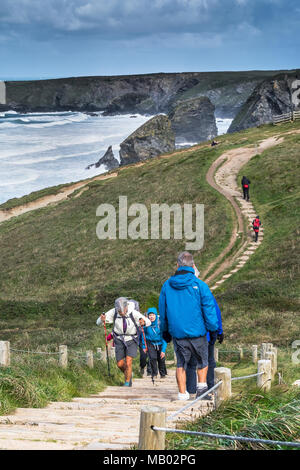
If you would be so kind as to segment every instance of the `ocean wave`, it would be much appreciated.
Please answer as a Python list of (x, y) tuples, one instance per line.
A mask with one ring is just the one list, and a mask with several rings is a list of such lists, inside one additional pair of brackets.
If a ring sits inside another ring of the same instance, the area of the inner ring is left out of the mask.
[[(54, 157), (49, 156), (33, 158), (24, 159), (9, 161), (8, 164), (13, 165), (26, 165), (31, 164), (42, 163), (50, 161), (55, 161), (60, 160), (66, 158), (73, 158), (85, 156), (95, 154), (97, 154), (102, 153), (97, 150), (91, 150), (93, 151), (79, 153), (67, 154), (66, 155), (62, 154), (58, 156), (52, 156)], [(101, 157), (99, 156), (98, 160)]]
[(20, 185), (35, 181), (37, 180), (39, 176), (38, 172), (34, 171), (30, 171), (24, 172), (24, 170), (21, 171), (23, 172), (1, 172), (0, 187), (5, 187), (9, 186)]
[[(6, 115), (5, 120), (0, 121), (0, 129), (6, 128), (10, 128), (21, 125), (26, 125), (26, 127), (38, 128), (51, 127), (61, 125), (65, 125), (75, 123), (80, 123), (89, 119), (88, 115), (82, 113), (70, 114), (65, 114), (63, 115), (52, 115), (50, 116), (38, 114), (34, 115), (17, 115), (9, 119), (8, 119)], [(43, 117), (43, 119), (39, 118)]]

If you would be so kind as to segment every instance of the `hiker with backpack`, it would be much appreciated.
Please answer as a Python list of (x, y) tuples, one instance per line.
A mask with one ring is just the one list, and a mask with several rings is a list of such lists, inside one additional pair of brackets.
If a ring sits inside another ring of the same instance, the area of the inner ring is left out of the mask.
[(243, 196), (244, 200), (245, 200), (249, 201), (250, 197), (249, 196), (249, 189), (250, 183), (251, 183), (249, 179), (244, 176), (242, 177), (241, 183), (243, 191)]
[(255, 216), (257, 217), (254, 219), (253, 218), (252, 225), (255, 235), (255, 242), (259, 241), (258, 240), (259, 229), (261, 225), (261, 222), (259, 216)]
[(208, 354), (208, 345), (206, 333), (210, 332), (211, 341), (215, 341), (217, 336), (218, 324), (218, 320), (213, 296), (207, 284), (202, 281), (195, 276), (195, 267), (193, 256), (188, 252), (183, 252), (178, 255), (177, 264), (178, 268), (174, 275), (169, 278), (163, 285), (160, 295), (159, 302), (159, 308), (161, 324), (161, 330), (166, 341), (168, 336), (172, 336), (177, 362), (176, 376), (178, 387), (178, 400), (189, 400), (189, 394), (186, 388), (186, 368), (192, 356), (195, 357), (197, 364), (197, 395), (202, 394), (208, 390), (207, 386)]
[(142, 346), (145, 353), (148, 352), (150, 364), (151, 375), (155, 378), (157, 377), (159, 371), (161, 378), (165, 378), (166, 374), (165, 355), (167, 345), (166, 341), (162, 337), (159, 321), (156, 307), (148, 308), (147, 315), (152, 324), (144, 328), (144, 332), (145, 334), (142, 338)]
[[(214, 371), (216, 364), (214, 356), (214, 352), (215, 338), (211, 338), (209, 333), (207, 333), (208, 347), (208, 361), (207, 382), (207, 386), (209, 391), (214, 385)], [(187, 391), (191, 394), (195, 394), (197, 391), (197, 380), (196, 367), (197, 363), (195, 358), (193, 356), (187, 365), (186, 374), (186, 379)], [(214, 297), (214, 302), (217, 315), (218, 319), (218, 325), (217, 336), (216, 341), (217, 339), (220, 345), (224, 339), (224, 335), (222, 325), (221, 311), (215, 298)], [(204, 398), (205, 400), (213, 398), (209, 395)]]
[(97, 321), (97, 325), (100, 325), (108, 323), (113, 323), (113, 334), (116, 359), (118, 368), (124, 373), (125, 381), (124, 386), (131, 387), (132, 385), (132, 359), (137, 356), (137, 352), (139, 340), (140, 326), (151, 326), (151, 321), (135, 309), (135, 305), (133, 301), (129, 301), (127, 298), (121, 297), (115, 300), (115, 307), (99, 317)]

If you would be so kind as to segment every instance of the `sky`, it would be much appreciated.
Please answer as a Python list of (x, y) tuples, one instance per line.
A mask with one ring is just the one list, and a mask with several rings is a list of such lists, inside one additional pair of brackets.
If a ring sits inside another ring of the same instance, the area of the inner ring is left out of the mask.
[(0, 60), (1, 66), (0, 79), (38, 79), (77, 76), (104, 75), (114, 75), (165, 72), (239, 70), (274, 70), (299, 68), (300, 32), (300, 0), (14, 0), (0, 0)]

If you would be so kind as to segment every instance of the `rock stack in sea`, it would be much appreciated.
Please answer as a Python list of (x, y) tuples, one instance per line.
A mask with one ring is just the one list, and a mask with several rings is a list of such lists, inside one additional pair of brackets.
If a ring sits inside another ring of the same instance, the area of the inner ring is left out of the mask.
[(175, 138), (170, 121), (166, 115), (157, 115), (152, 118), (135, 131), (120, 144), (120, 165), (124, 165), (146, 160), (152, 158), (161, 154), (169, 152), (175, 149)]
[(112, 146), (109, 146), (107, 150), (104, 155), (100, 158), (98, 162), (89, 165), (86, 169), (88, 169), (94, 166), (97, 168), (101, 166), (102, 164), (104, 165), (106, 170), (108, 171), (113, 169), (119, 167), (119, 163), (117, 159), (115, 158), (112, 150)]
[(175, 134), (176, 144), (183, 143), (194, 143), (208, 140), (216, 137), (218, 132), (214, 113), (215, 107), (208, 98), (204, 96), (176, 102), (169, 114), (169, 118), (171, 121), (172, 128)]

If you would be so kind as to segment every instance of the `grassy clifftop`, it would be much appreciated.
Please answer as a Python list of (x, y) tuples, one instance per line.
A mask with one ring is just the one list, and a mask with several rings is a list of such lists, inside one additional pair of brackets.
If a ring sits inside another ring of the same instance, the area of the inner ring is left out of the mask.
[[(207, 184), (205, 178), (209, 166), (224, 150), (254, 144), (265, 137), (300, 128), (298, 123), (293, 125), (267, 126), (220, 137), (221, 144), (217, 149), (204, 145), (197, 149), (178, 152), (170, 158), (156, 158), (140, 166), (125, 167), (119, 173), (118, 177), (89, 183), (89, 189), (77, 198), (73, 195), (64, 202), (25, 214), (0, 225), (0, 282), (1, 286), (0, 301), (1, 315), (0, 328), (5, 330), (0, 338), (12, 340), (20, 345), (31, 340), (36, 344), (65, 344), (96, 345), (99, 339), (94, 328), (96, 315), (110, 306), (117, 296), (124, 295), (138, 299), (143, 308), (156, 304), (162, 283), (174, 272), (177, 253), (186, 247), (183, 240), (99, 240), (96, 236), (96, 209), (100, 203), (111, 203), (117, 210), (119, 195), (128, 196), (128, 205), (136, 202), (145, 204), (149, 208), (152, 203), (203, 203), (205, 207), (205, 244), (203, 249), (195, 254), (196, 263), (202, 272), (228, 243), (233, 225), (232, 210), (227, 201)], [(296, 241), (299, 235), (299, 191), (298, 187), (300, 140), (299, 134), (286, 136), (282, 144), (253, 159), (243, 171), (252, 180), (251, 195), (265, 225), (265, 240), (242, 270), (215, 292), (222, 309), (226, 334), (231, 341), (245, 343), (266, 339), (290, 344), (300, 330), (297, 316), (299, 288), (296, 283), (299, 278), (299, 246)], [(22, 333), (24, 328), (32, 330), (26, 342)], [(34, 328), (50, 328), (40, 333)]]

